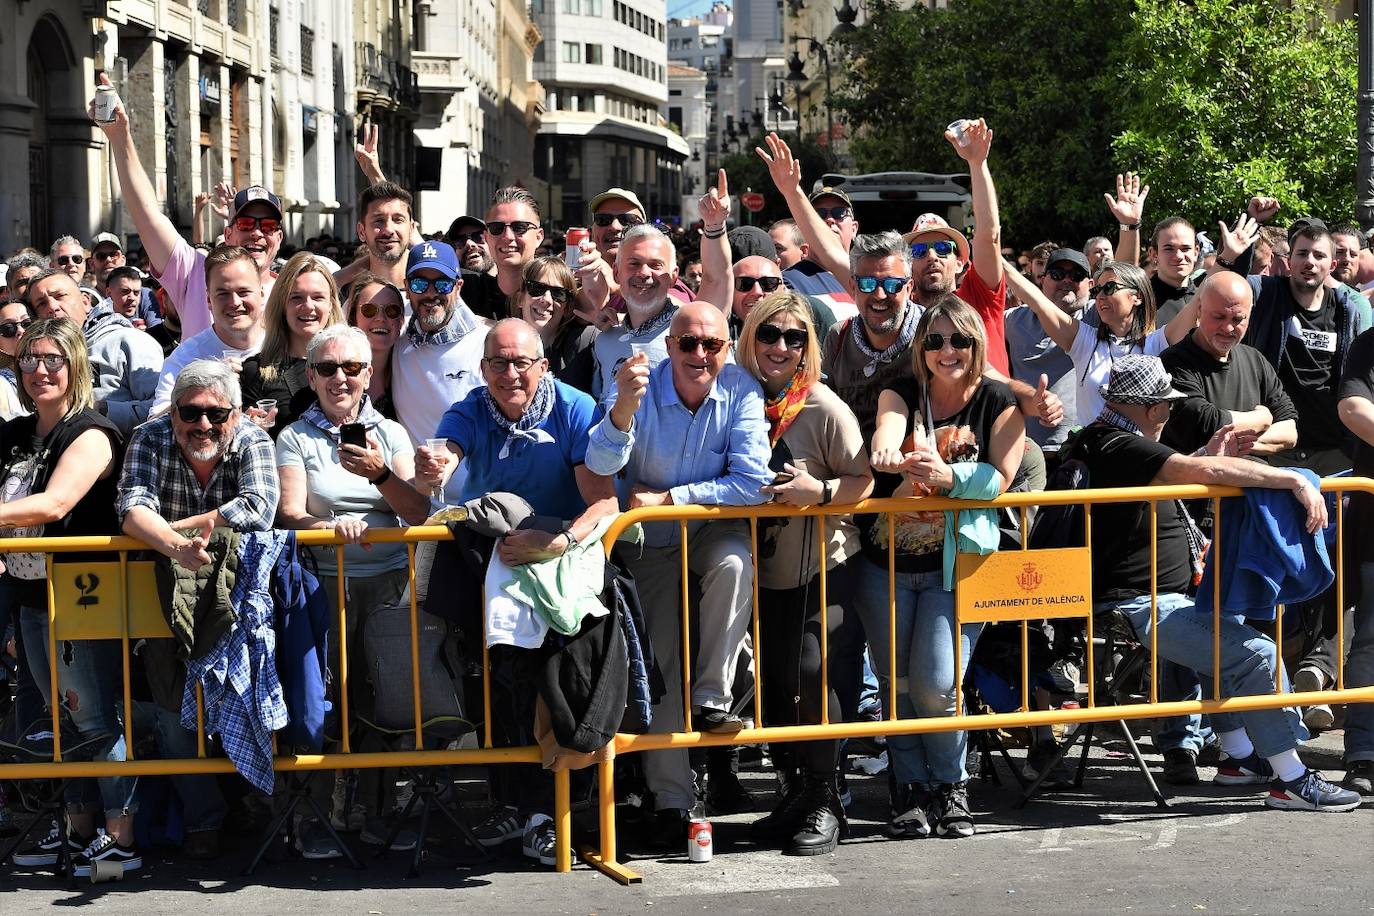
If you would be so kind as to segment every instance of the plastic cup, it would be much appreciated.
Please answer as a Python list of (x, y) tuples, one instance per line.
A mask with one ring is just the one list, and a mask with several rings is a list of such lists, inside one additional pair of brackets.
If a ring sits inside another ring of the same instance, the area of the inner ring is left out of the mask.
[(630, 344), (631, 354), (631, 358), (635, 358), (642, 354), (647, 356), (650, 348), (650, 344), (642, 342), (633, 342)]
[(959, 119), (948, 125), (947, 130), (953, 134), (957, 143), (961, 147), (966, 147), (971, 143), (971, 139), (967, 136), (966, 129), (974, 123), (967, 119)]
[[(444, 438), (427, 438), (424, 445), (433, 453), (441, 453), (445, 448), (448, 440)], [(444, 502), (444, 487), (437, 485), (430, 488), (430, 496), (432, 501), (435, 505), (442, 506)]]
[[(261, 399), (255, 402), (255, 406), (269, 416), (277, 407), (277, 399)], [(271, 429), (275, 424), (275, 420), (266, 416), (261, 420), (260, 425), (265, 429)]]

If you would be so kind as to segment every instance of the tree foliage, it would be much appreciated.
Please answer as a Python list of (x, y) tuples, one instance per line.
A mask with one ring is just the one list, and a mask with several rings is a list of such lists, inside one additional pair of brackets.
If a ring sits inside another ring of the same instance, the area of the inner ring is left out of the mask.
[[(749, 190), (764, 194), (765, 208), (758, 213), (737, 212), (731, 216), (741, 224), (765, 226), (776, 220), (789, 217), (789, 211), (786, 203), (773, 185), (766, 166), (754, 151), (756, 147), (764, 147), (764, 133), (760, 132), (753, 137), (742, 140), (740, 152), (724, 156), (720, 164), (727, 172), (731, 194), (737, 195)], [(811, 183), (825, 173), (836, 171), (829, 151), (811, 139), (798, 140), (796, 135), (788, 133), (784, 137), (801, 165), (803, 179), (808, 189)], [(715, 184), (716, 176), (710, 173), (707, 177), (707, 188)]]
[(1314, 212), (1334, 220), (1352, 215), (1356, 164), (1354, 122), (1357, 54), (1353, 22), (1332, 23), (1325, 0), (1039, 0), (1030, 4), (992, 0), (951, 0), (947, 8), (899, 10), (891, 0), (870, 0), (870, 22), (847, 40), (846, 83), (835, 102), (850, 124), (858, 172), (897, 169), (950, 172), (962, 165), (941, 135), (946, 124), (960, 117), (986, 117), (996, 136), (989, 164), (999, 191), (1004, 237), (1022, 246), (1052, 237), (1072, 244), (1113, 227), (1100, 195), (1114, 189), (1114, 174), (1128, 169), (1141, 172), (1151, 188), (1146, 221), (1178, 213), (1201, 227), (1220, 217), (1231, 218), (1254, 193), (1278, 197), (1287, 213)]

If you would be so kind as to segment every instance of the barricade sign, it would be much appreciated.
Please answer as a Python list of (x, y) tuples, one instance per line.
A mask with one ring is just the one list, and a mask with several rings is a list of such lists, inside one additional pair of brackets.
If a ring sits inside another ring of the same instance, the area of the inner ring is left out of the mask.
[(55, 606), (74, 611), (57, 615), (59, 638), (69, 640), (108, 638), (121, 630), (119, 622), (127, 604), (130, 639), (172, 637), (165, 619), (157, 588), (153, 561), (129, 561), (126, 568), (127, 581), (121, 590), (120, 562), (84, 563), (53, 563), (49, 566)]
[(984, 556), (961, 554), (957, 557), (956, 607), (959, 619), (965, 622), (996, 622), (1038, 618), (1082, 617), (1091, 612), (1091, 552), (1088, 547), (995, 552)]

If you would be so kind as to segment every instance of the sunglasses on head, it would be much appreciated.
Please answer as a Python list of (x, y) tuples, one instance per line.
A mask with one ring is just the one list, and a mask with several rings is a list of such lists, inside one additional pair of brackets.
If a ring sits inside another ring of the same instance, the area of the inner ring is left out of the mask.
[(26, 353), (18, 357), (17, 362), (22, 372), (27, 373), (32, 373), (36, 371), (40, 362), (49, 373), (55, 373), (67, 365), (69, 361), (67, 356), (59, 354), (45, 354), (39, 355)]
[(823, 220), (832, 219), (836, 221), (842, 221), (848, 218), (852, 212), (851, 208), (846, 206), (836, 206), (834, 207), (815, 207), (816, 212)]
[(256, 217), (243, 215), (235, 217), (233, 222), (236, 229), (241, 232), (249, 232), (259, 228), (263, 234), (271, 234), (281, 229), (281, 222), (278, 218), (270, 217)]
[(727, 341), (723, 339), (714, 337), (700, 337), (689, 334), (684, 334), (669, 338), (675, 341), (678, 348), (681, 352), (689, 354), (695, 353), (699, 346), (708, 355), (716, 354), (726, 345)]
[(894, 296), (908, 284), (910, 278), (902, 277), (885, 277), (861, 276), (855, 278), (856, 287), (860, 293), (871, 294), (880, 286), (888, 296)]
[(341, 368), (347, 377), (352, 378), (357, 376), (371, 364), (366, 362), (352, 360), (343, 362), (329, 361), (321, 361), (312, 363), (311, 368), (318, 376), (332, 379)]
[(913, 259), (923, 259), (932, 249), (938, 257), (946, 258), (956, 255), (958, 250), (957, 244), (951, 240), (944, 239), (931, 242), (915, 242), (910, 247), (910, 253)]
[(359, 313), (366, 318), (372, 319), (376, 317), (380, 311), (387, 320), (394, 320), (401, 318), (404, 313), (402, 306), (394, 303), (387, 303), (383, 305), (376, 302), (369, 301), (359, 305)]
[(923, 338), (922, 345), (924, 351), (931, 352), (942, 350), (947, 340), (954, 349), (961, 350), (971, 349), (976, 341), (974, 337), (957, 331), (947, 336), (938, 332), (930, 332)]
[(809, 338), (808, 332), (804, 329), (782, 329), (770, 324), (761, 324), (756, 331), (756, 340), (767, 346), (775, 345), (779, 340), (784, 341), (787, 348), (791, 350), (802, 350), (806, 345)]
[(525, 292), (532, 298), (539, 298), (547, 294), (551, 295), (554, 301), (562, 305), (566, 305), (572, 292), (564, 287), (542, 283), (531, 280), (524, 283)]
[(32, 323), (32, 319), (23, 319), (0, 322), (0, 337), (11, 339), (20, 336)]
[(643, 217), (631, 212), (623, 213), (603, 213), (595, 214), (593, 218), (596, 225), (603, 228), (610, 227), (614, 222), (619, 222), (622, 227), (629, 228), (646, 222)]
[(756, 284), (764, 293), (770, 293), (776, 290), (782, 283), (782, 279), (778, 277), (762, 277), (740, 276), (735, 278), (735, 289), (742, 293), (748, 293)]
[(407, 287), (410, 292), (416, 295), (423, 295), (432, 287), (441, 295), (450, 295), (456, 287), (456, 280), (445, 278), (432, 279), (421, 277), (412, 277), (407, 279)]
[(1128, 291), (1135, 292), (1134, 288), (1125, 284), (1112, 279), (1098, 286), (1093, 286), (1089, 291), (1089, 298), (1095, 298), (1100, 295), (1111, 296), (1120, 291)]
[(1056, 281), (1061, 281), (1068, 277), (1075, 283), (1082, 282), (1089, 275), (1081, 269), (1076, 267), (1071, 268), (1051, 267), (1046, 270), (1046, 275)]
[(81, 265), (84, 261), (84, 256), (80, 254), (74, 254), (72, 255), (62, 255), (57, 257), (57, 262), (59, 266), (65, 266), (69, 264)]
[(491, 236), (498, 237), (504, 235), (508, 226), (516, 236), (521, 236), (535, 229), (539, 228), (539, 224), (526, 221), (503, 222), (499, 221), (489, 221), (486, 225), (486, 230)]
[(219, 406), (207, 407), (196, 405), (178, 405), (177, 411), (179, 418), (186, 423), (197, 423), (202, 416), (208, 418), (211, 424), (217, 426), (226, 422), (232, 413), (233, 408)]
[(483, 242), (486, 229), (478, 229), (467, 233), (462, 233), (456, 234), (453, 238), (453, 243), (455, 247), (460, 247), (469, 242), (480, 246)]

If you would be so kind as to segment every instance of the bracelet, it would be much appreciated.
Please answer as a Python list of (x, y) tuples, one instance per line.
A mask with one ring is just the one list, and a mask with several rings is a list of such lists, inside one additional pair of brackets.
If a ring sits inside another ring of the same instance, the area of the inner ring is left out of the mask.
[(833, 489), (829, 479), (822, 479), (821, 482), (823, 493), (822, 498), (819, 505), (824, 506), (830, 504), (834, 495)]
[(1140, 222), (1137, 222), (1129, 224), (1119, 224), (1121, 229), (1132, 231), (1137, 231), (1140, 226)]
[(572, 533), (571, 527), (566, 527), (560, 531), (559, 534), (566, 537), (568, 542), (568, 550), (576, 546), (578, 542)]
[(726, 232), (725, 226), (722, 226), (714, 230), (703, 228), (702, 233), (703, 237), (707, 239), (716, 239), (722, 237)]
[(370, 483), (374, 486), (380, 487), (384, 483), (393, 476), (390, 467), (384, 465), (384, 470), (375, 480), (371, 480)]

